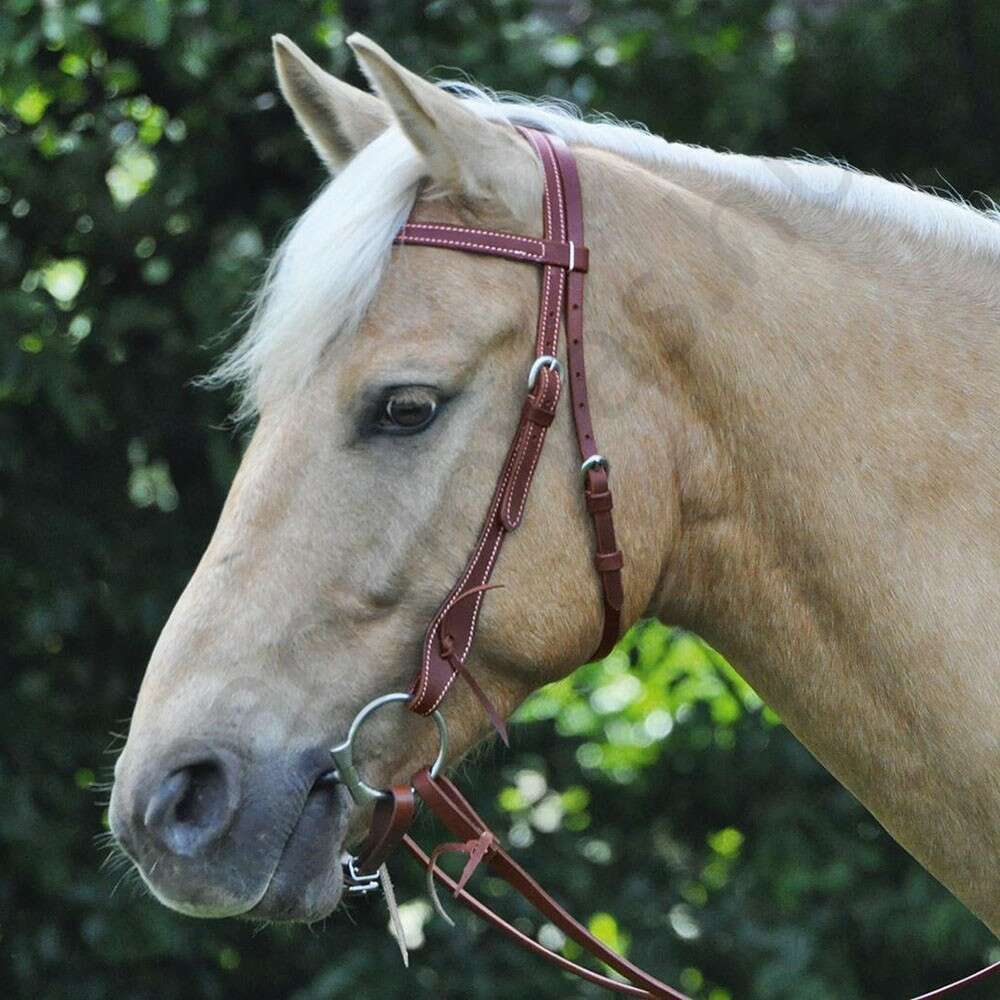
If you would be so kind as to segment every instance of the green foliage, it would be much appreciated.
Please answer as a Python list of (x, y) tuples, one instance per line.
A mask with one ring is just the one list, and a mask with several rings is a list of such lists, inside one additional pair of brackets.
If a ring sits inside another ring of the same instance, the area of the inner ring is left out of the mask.
[[(435, 997), (550, 998), (597, 995), (507, 948), (460, 915), (458, 933), (431, 919), (420, 877), (397, 864), (407, 920), (427, 941), (405, 975), (377, 905), (359, 904), (316, 931), (200, 923), (173, 914), (98, 869), (108, 729), (127, 716), (154, 638), (204, 547), (238, 458), (240, 443), (220, 430), (227, 401), (190, 388), (190, 378), (206, 370), (285, 224), (304, 208), (323, 175), (275, 94), (268, 36), (285, 31), (338, 73), (360, 84), (341, 41), (351, 29), (366, 30), (419, 72), (461, 67), (490, 86), (559, 96), (645, 122), (670, 137), (755, 152), (836, 154), (864, 168), (938, 185), (943, 174), (963, 192), (990, 191), (998, 158), (997, 5), (984, 2), (593, 0), (589, 3), (452, 0), (307, 0), (297, 3), (184, 0), (5, 1), (0, 8), (0, 469), (2, 627), (7, 655), (0, 699), (0, 978), (9, 996), (48, 998)], [(612, 656), (539, 693), (520, 712), (512, 751), (465, 767), (464, 780), (527, 863), (606, 939), (702, 1000), (900, 997), (971, 969), (987, 957), (990, 937), (813, 762), (724, 661), (693, 637), (649, 622), (634, 629)], [(482, 891), (553, 947), (570, 947), (505, 896), (502, 885), (480, 877)]]

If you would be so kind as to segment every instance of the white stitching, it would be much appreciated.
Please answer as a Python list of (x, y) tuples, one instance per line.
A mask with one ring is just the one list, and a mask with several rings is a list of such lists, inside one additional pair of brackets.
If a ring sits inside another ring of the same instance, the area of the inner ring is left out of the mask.
[[(546, 428), (538, 428), (539, 437), (538, 445), (534, 452), (532, 464), (527, 477), (526, 486), (521, 495), (520, 504), (516, 518), (515, 523), (519, 524), (526, 504), (527, 497), (544, 444), (546, 433)], [(552, 404), (553, 409), (557, 406), (560, 395), (561, 384), (558, 376), (554, 376), (556, 380), (553, 393), (554, 397)], [(508, 497), (507, 514), (508, 520), (511, 520), (510, 513), (510, 497)], [(547, 385), (543, 383), (542, 399), (547, 395)]]
[(560, 231), (559, 235), (561, 243), (566, 241), (566, 224), (564, 212), (562, 186), (561, 177), (554, 151), (549, 140), (546, 138), (543, 145), (551, 163), (552, 171), (558, 196), (557, 200), (560, 220)]
[(526, 445), (524, 441), (529, 441), (533, 425), (529, 424), (523, 429), (519, 427), (517, 437), (517, 444), (514, 451), (516, 459), (512, 476), (505, 492), (503, 506), (503, 521), (509, 521), (510, 515), (511, 494), (517, 482), (519, 471), (523, 461), (523, 456)]
[[(474, 634), (484, 592), (479, 592), (476, 596), (468, 638), (460, 658), (463, 663), (469, 651)], [(500, 545), (507, 532), (501, 527), (496, 539), (485, 569), (484, 579), (488, 579), (492, 571), (493, 565)], [(457, 676), (457, 671), (453, 671), (438, 698), (427, 711), (433, 712), (441, 702)], [(474, 565), (482, 549), (481, 545), (476, 556), (470, 563), (470, 567)], [(453, 605), (455, 600), (449, 601), (445, 614)], [(494, 518), (496, 513), (496, 508), (491, 508)], [(467, 574), (465, 580), (469, 579)], [(429, 682), (429, 671), (427, 677)], [(464, 586), (464, 582), (459, 586)]]
[[(551, 143), (547, 137), (543, 137), (541, 144), (544, 151), (543, 155), (547, 155), (552, 169), (552, 175), (555, 181), (558, 197), (558, 203), (560, 230), (556, 235), (559, 242), (566, 243), (566, 223), (564, 214), (561, 176)], [(557, 349), (561, 320), (563, 289), (564, 282), (562, 273), (560, 273), (558, 282), (553, 339), (552, 347), (546, 352), (555, 354)], [(547, 309), (545, 316), (547, 320)], [(550, 237), (554, 234), (550, 233)]]
[(538, 447), (534, 450), (532, 462), (527, 478), (526, 486), (521, 495), (520, 503), (515, 523), (519, 524), (523, 514), (530, 488), (539, 459), (544, 446), (545, 434), (545, 430), (540, 428)]
[[(479, 611), (483, 597), (483, 593), (481, 590), (476, 596), (476, 604), (472, 613), (472, 626), (469, 631), (469, 637), (465, 644), (465, 648), (462, 654), (463, 661), (467, 655), (472, 644), (472, 640), (475, 629), (476, 623), (479, 617)], [(501, 528), (497, 535), (497, 539), (486, 565), (486, 572), (483, 579), (488, 578), (493, 569), (493, 564), (500, 546), (506, 533), (505, 529)], [(552, 233), (552, 209), (551, 200), (546, 187), (545, 206), (548, 222), (548, 228), (545, 233), (546, 237), (551, 239)], [(502, 498), (506, 489), (513, 463), (510, 463), (505, 471), (504, 477), (502, 489), (498, 492), (498, 496)], [(435, 709), (456, 679), (454, 673), (448, 680), (443, 691), (434, 705)], [(489, 516), (491, 524), (497, 513), (497, 507), (491, 506)], [(557, 342), (559, 334), (559, 314), (557, 309), (555, 329)], [(543, 309), (542, 316), (543, 324), (547, 324), (548, 318), (548, 309)], [(554, 265), (549, 265), (545, 267), (547, 277), (552, 274)], [(481, 544), (470, 566), (474, 565), (477, 560), (482, 549)], [(533, 131), (530, 135), (533, 144), (538, 148), (536, 135)], [(562, 298), (562, 282), (560, 282), (559, 293), (560, 302)], [(546, 282), (546, 288), (544, 294), (546, 301), (548, 297), (548, 285)], [(465, 579), (459, 586), (464, 586), (468, 576), (467, 572)], [(450, 601), (448, 607), (444, 613), (445, 615), (452, 606)], [(558, 168), (555, 172), (558, 181)], [(543, 350), (536, 353), (545, 353)], [(435, 622), (436, 627), (439, 622)], [(540, 149), (538, 154), (541, 155)], [(555, 353), (554, 349), (551, 353)]]
[[(479, 592), (476, 597), (476, 602), (473, 613), (472, 624), (461, 658), (463, 662), (468, 654), (474, 635), (475, 625), (477, 621), (484, 592)], [(488, 560), (484, 578), (488, 578), (491, 574), (501, 544), (506, 534), (506, 529), (501, 527)]]
[[(546, 265), (543, 289), (543, 298), (540, 316), (539, 330), (536, 340), (536, 353), (557, 355), (561, 317), (563, 287), (562, 272), (558, 267)], [(553, 320), (550, 324), (548, 307), (551, 290), (550, 282), (553, 277), (557, 280), (557, 299)]]
[(557, 285), (557, 292), (555, 314), (553, 328), (551, 353), (556, 354), (558, 348), (559, 336), (562, 324), (563, 298), (564, 284), (565, 286), (564, 273), (560, 271), (556, 273)]
[[(536, 260), (545, 265), (545, 271), (537, 346), (537, 353), (556, 353), (562, 320), (561, 314), (564, 283), (561, 266), (544, 262), (545, 242), (495, 231), (466, 229), (445, 224), (414, 223), (429, 229), (454, 232), (485, 233), (497, 237), (532, 242), (541, 248), (535, 256), (528, 252), (468, 242), (421, 237), (414, 237), (425, 244), (487, 250)], [(511, 460), (506, 463), (502, 481), (488, 512), (488, 518), (475, 553), (459, 583), (453, 589), (452, 596), (436, 617), (429, 631), (432, 635), (459, 598), (476, 565), (505, 497), (507, 517), (510, 521), (510, 497), (505, 495), (514, 469), (520, 470), (534, 432), (533, 425), (529, 428), (525, 450), (515, 449)], [(557, 193), (560, 227), (557, 241), (552, 241), (553, 218), (547, 171), (543, 170), (545, 181), (546, 238), (551, 242), (566, 242), (566, 225), (561, 178), (555, 154), (547, 137), (530, 133), (530, 137), (540, 157), (548, 156)], [(484, 594), (481, 590), (476, 596), (467, 640), (461, 658), (463, 662), (470, 649)], [(500, 546), (507, 532), (502, 521), (482, 578), (489, 579)], [(415, 701), (419, 703), (426, 692), (429, 681), (430, 642), (425, 650), (421, 681)], [(557, 299), (554, 322), (549, 324), (548, 303), (551, 292), (551, 279), (558, 272)], [(435, 711), (454, 682), (458, 672), (454, 671), (428, 713)], [(540, 445), (536, 451), (529, 478), (530, 484), (542, 450)], [(524, 490), (517, 521), (523, 513), (528, 491)], [(549, 373), (546, 369), (543, 373), (543, 399)], [(409, 242), (403, 231), (398, 238), (401, 243)], [(556, 398), (557, 404), (561, 387), (557, 379)], [(545, 437), (544, 429), (540, 428), (542, 445)], [(546, 350), (551, 336), (552, 349)]]
[[(527, 237), (516, 237), (510, 234), (495, 234), (488, 231), (467, 230), (470, 232), (481, 232), (485, 235), (497, 235), (514, 242), (520, 242), (539, 247), (537, 251), (458, 240), (446, 240), (441, 237), (428, 236), (417, 233), (409, 233), (404, 230), (399, 231), (394, 242), (398, 245), (409, 245), (418, 246), (425, 245), (480, 251), (495, 256), (511, 258), (518, 257), (540, 264), (567, 271), (574, 270), (575, 245), (565, 241), (551, 240), (539, 240)], [(554, 251), (558, 247), (567, 248), (565, 259), (559, 259)], [(443, 227), (436, 227), (446, 231), (454, 231), (456, 227)]]
[(450, 689), (458, 675), (458, 671), (453, 671), (453, 672), (446, 682), (439, 696), (430, 707), (427, 714), (433, 713), (438, 707)]
[(527, 251), (510, 248), (501, 248), (492, 245), (430, 237), (415, 237), (411, 239), (404, 235), (396, 237), (401, 245), (425, 245), (454, 247), (462, 249), (481, 250), (499, 256), (517, 256), (539, 263), (544, 263), (544, 246), (542, 252), (533, 254)]
[(532, 446), (532, 439), (536, 430), (536, 425), (529, 423), (523, 436), (523, 446), (517, 449), (517, 462), (504, 503), (504, 515), (507, 522), (511, 522), (511, 506), (513, 495), (525, 458)]
[(405, 238), (406, 229), (421, 229), (438, 230), (446, 232), (464, 233), (478, 235), (487, 235), (499, 238), (523, 242), (528, 242), (536, 244), (541, 248), (540, 252), (544, 252), (544, 240), (507, 232), (456, 226), (451, 224), (437, 223), (413, 222), (415, 223), (406, 223), (400, 233), (401, 238)]
[(537, 154), (542, 161), (543, 172), (543, 176), (545, 184), (545, 196), (544, 200), (545, 204), (547, 218), (546, 223), (546, 235), (551, 239), (553, 227), (552, 207), (551, 203), (552, 199), (549, 192), (549, 177), (548, 173), (544, 168), (544, 155), (543, 150), (544, 140), (537, 136), (533, 135), (533, 143), (535, 146)]
[(551, 200), (548, 189), (548, 173), (544, 168), (544, 155), (542, 149), (545, 140), (536, 132), (532, 131), (527, 134), (540, 160), (542, 160), (544, 188), (544, 196), (543, 201), (546, 213), (545, 236), (551, 239), (552, 233), (552, 217)]
[[(505, 465), (503, 477), (489, 510), (475, 553), (467, 565), (465, 574), (452, 590), (451, 596), (440, 610), (428, 631), (432, 634), (440, 625), (444, 618), (458, 600), (482, 552), (506, 489), (513, 463), (509, 461)], [(425, 694), (429, 679), (430, 642), (427, 642), (424, 652), (424, 658), (421, 674), (421, 683), (414, 702), (419, 703)], [(478, 606), (482, 596), (482, 591), (476, 597), (476, 608), (472, 614), (473, 627), (478, 613)], [(502, 530), (499, 537), (503, 536)]]
[(540, 356), (546, 354), (555, 355), (555, 349), (550, 346), (548, 306), (550, 294), (551, 280), (554, 272), (552, 267), (546, 266), (543, 273), (542, 299), (540, 305), (538, 330), (536, 336), (536, 355)]

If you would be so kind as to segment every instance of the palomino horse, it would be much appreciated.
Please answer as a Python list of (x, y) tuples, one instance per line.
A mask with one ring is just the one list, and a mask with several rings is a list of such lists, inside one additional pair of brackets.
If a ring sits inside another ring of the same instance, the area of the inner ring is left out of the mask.
[[(274, 40), (281, 90), (334, 178), (292, 230), (267, 277), (250, 331), (219, 373), (243, 387), (243, 413), (259, 420), (208, 549), (164, 629), (145, 676), (113, 788), (111, 826), (158, 900), (189, 915), (313, 920), (332, 912), (342, 895), (341, 850), (363, 832), (368, 817), (330, 777), (330, 749), (365, 702), (409, 684), (426, 624), (468, 558), (519, 413), (539, 292), (537, 270), (484, 256), (392, 244), (407, 217), (540, 236), (540, 163), (514, 123), (556, 134), (573, 147), (583, 187), (591, 261), (586, 293), (592, 412), (613, 469), (620, 548), (627, 554), (622, 627), (649, 614), (696, 631), (727, 656), (813, 752), (912, 854), (998, 933), (1000, 929), (1000, 442), (994, 426), (1000, 365), (1000, 225), (986, 213), (832, 165), (756, 159), (673, 145), (629, 127), (586, 123), (539, 105), (502, 103), (470, 88), (459, 97), (413, 76), (364, 37), (350, 41), (378, 97), (332, 79), (282, 36)], [(571, 424), (563, 412), (553, 424), (523, 521), (503, 550), (495, 573), (506, 589), (484, 597), (481, 627), (466, 666), (503, 717), (539, 685), (566, 675), (596, 648), (602, 620)], [(404, 780), (438, 750), (433, 725), (395, 707), (374, 717), (357, 751), (367, 780), (378, 788)], [(444, 705), (454, 761), (486, 735), (490, 726), (470, 685), (455, 683)]]

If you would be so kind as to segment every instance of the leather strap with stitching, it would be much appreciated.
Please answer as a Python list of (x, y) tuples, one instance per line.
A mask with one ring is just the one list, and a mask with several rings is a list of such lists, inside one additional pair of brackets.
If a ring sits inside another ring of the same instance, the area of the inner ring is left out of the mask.
[[(604, 621), (601, 639), (592, 659), (602, 658), (610, 652), (619, 636), (623, 594), (621, 571), (624, 559), (617, 547), (611, 510), (613, 506), (606, 465), (587, 469), (585, 484), (588, 511), (592, 516), (596, 545), (595, 565), (601, 583), (604, 608)], [(599, 452), (591, 418), (584, 355), (583, 325), (584, 315), (584, 273), (570, 270), (565, 276), (565, 318), (567, 342), (568, 373), (572, 414), (581, 461), (597, 458)], [(574, 246), (582, 246), (584, 241), (584, 222), (582, 192), (575, 160), (569, 148), (561, 140), (536, 131), (524, 130), (545, 166), (547, 200), (563, 205), (564, 210), (556, 214), (553, 222), (561, 239)], [(606, 501), (595, 508), (590, 501), (590, 495), (601, 495)]]
[[(626, 979), (628, 984), (604, 976), (599, 984), (612, 991), (640, 997), (660, 997), (672, 1000), (689, 1000), (684, 995), (658, 980), (624, 958), (593, 935), (545, 891), (500, 845), (499, 841), (451, 781), (443, 776), (432, 778), (426, 767), (413, 776), (413, 786), (416, 792), (443, 824), (468, 847), (470, 855), (474, 849), (490, 868), (558, 929), (582, 948)], [(525, 939), (536, 944), (482, 904), (472, 905), (463, 885), (471, 873), (468, 864), (459, 883), (451, 883), (453, 895), (520, 944), (525, 945)], [(530, 949), (582, 977), (597, 982), (591, 971), (574, 963), (566, 966), (559, 955), (539, 945)], [(415, 851), (411, 841), (405, 845), (435, 877), (440, 877), (433, 853), (430, 858)], [(454, 849), (463, 845), (448, 845)]]
[[(582, 461), (598, 455), (590, 413), (583, 350), (583, 307), (584, 277), (589, 267), (589, 252), (584, 243), (582, 196), (574, 158), (568, 148), (556, 137), (530, 129), (520, 128), (543, 164), (543, 239), (444, 223), (406, 223), (395, 240), (399, 244), (435, 247), (496, 256), (542, 267), (542, 279), (534, 357), (557, 356), (560, 330), (565, 323), (572, 415)], [(562, 392), (562, 379), (551, 366), (541, 367), (526, 399), (480, 534), (465, 570), (432, 619), (425, 634), (420, 669), (411, 688), (410, 710), (427, 716), (437, 709), (458, 675), (473, 680), (464, 665), (472, 644), (484, 594), (506, 535), (520, 525), (537, 464)], [(583, 478), (586, 507), (594, 523), (595, 567), (600, 581), (604, 613), (600, 642), (592, 658), (606, 656), (619, 636), (623, 598), (622, 555), (617, 547), (612, 516), (612, 500), (606, 465), (590, 467)], [(505, 743), (505, 725), (476, 684), (472, 685)]]

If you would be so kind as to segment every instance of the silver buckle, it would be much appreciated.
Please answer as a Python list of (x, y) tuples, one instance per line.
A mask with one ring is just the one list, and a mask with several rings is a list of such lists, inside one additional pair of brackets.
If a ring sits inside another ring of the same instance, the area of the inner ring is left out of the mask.
[(350, 855), (342, 861), (343, 879), (344, 888), (348, 893), (362, 895), (366, 895), (379, 890), (380, 882), (377, 873), (366, 875), (360, 874), (356, 868), (356, 858)]
[(541, 355), (536, 358), (530, 369), (528, 379), (528, 391), (533, 390), (539, 373), (543, 367), (549, 368), (555, 372), (557, 376), (561, 379), (562, 375), (562, 366), (560, 362), (556, 357), (549, 355)]
[(581, 475), (585, 475), (589, 469), (597, 467), (603, 467), (606, 471), (610, 473), (610, 463), (606, 458), (599, 454), (595, 454), (587, 458), (582, 464), (580, 469)]

